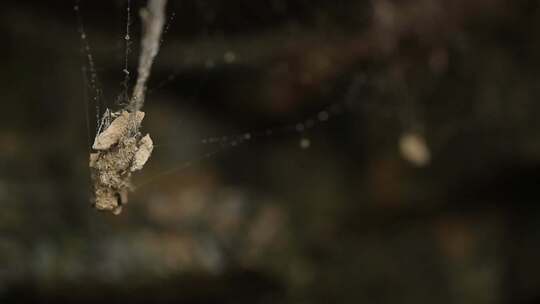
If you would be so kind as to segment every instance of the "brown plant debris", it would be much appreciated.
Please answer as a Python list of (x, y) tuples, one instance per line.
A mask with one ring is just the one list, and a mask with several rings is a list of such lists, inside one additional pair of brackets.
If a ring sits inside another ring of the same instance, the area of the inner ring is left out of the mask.
[(101, 125), (92, 147), (96, 152), (90, 154), (90, 165), (95, 197), (94, 207), (99, 210), (110, 211), (116, 215), (121, 213), (123, 205), (127, 203), (129, 191), (133, 188), (131, 182), (131, 174), (136, 171), (141, 170), (151, 155), (153, 148), (153, 142), (149, 135), (141, 136), (140, 127), (145, 115), (141, 110), (144, 103), (147, 82), (153, 62), (158, 52), (165, 19), (165, 7), (168, 0), (148, 0), (147, 7), (141, 10), (141, 17), (143, 24), (143, 35), (141, 41), (141, 51), (139, 59), (138, 76), (132, 96), (126, 109), (112, 114), (107, 110), (102, 120)]
[(125, 111), (112, 114), (113, 120), (103, 131), (96, 136), (93, 147), (97, 152), (90, 154), (90, 166), (92, 173), (92, 177), (95, 194), (95, 208), (99, 210), (110, 211), (115, 215), (120, 214), (123, 205), (127, 203), (128, 193), (131, 188), (132, 190), (131, 178), (132, 173), (136, 171), (141, 170), (151, 155), (153, 148), (153, 142), (148, 134), (142, 137), (139, 129), (145, 114), (144, 112), (139, 111), (132, 113)]

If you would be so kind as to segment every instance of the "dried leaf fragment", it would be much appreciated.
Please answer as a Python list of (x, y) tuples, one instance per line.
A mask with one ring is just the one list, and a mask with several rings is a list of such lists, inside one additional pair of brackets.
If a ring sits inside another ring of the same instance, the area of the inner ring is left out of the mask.
[(112, 123), (102, 132), (96, 136), (94, 143), (92, 147), (95, 150), (106, 150), (119, 141), (121, 137), (131, 130), (137, 130), (141, 123), (144, 118), (145, 113), (140, 111), (132, 113), (126, 111), (122, 111), (120, 115), (112, 121)]
[(153, 150), (153, 144), (152, 140), (148, 134), (142, 138), (139, 142), (139, 147), (133, 159), (133, 162), (130, 170), (133, 172), (142, 169), (144, 165), (148, 160)]

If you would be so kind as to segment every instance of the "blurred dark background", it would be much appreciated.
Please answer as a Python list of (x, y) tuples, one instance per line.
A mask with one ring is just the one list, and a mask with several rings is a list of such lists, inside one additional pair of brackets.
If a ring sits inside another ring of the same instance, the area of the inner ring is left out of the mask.
[[(92, 210), (88, 163), (88, 143), (95, 134), (95, 104), (84, 74), (85, 60), (72, 1), (5, 0), (0, 8), (0, 239), (0, 303), (114, 302), (122, 303), (540, 303), (540, 119), (540, 5), (539, 1), (481, 0), (375, 0), (327, 1), (285, 0), (260, 1), (170, 0), (167, 31), (151, 77), (144, 127), (157, 144), (149, 164), (133, 179), (137, 188), (120, 217)], [(122, 88), (126, 1), (80, 1), (81, 13), (104, 93), (100, 110), (118, 107), (115, 101)], [(145, 1), (133, 0), (130, 67), (134, 79), (140, 33), (138, 10)]]

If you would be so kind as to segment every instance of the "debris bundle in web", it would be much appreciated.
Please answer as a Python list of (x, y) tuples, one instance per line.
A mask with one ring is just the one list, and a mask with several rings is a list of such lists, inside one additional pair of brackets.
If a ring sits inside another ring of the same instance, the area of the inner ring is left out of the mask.
[(110, 211), (116, 215), (122, 211), (122, 206), (128, 202), (128, 193), (132, 188), (131, 178), (133, 173), (142, 169), (150, 157), (153, 149), (153, 142), (149, 135), (142, 136), (140, 129), (145, 113), (141, 111), (144, 101), (147, 82), (153, 61), (159, 50), (160, 40), (164, 23), (166, 0), (148, 0), (148, 6), (140, 12), (143, 23), (143, 36), (141, 42), (141, 52), (139, 60), (137, 81), (131, 99), (125, 109), (112, 113), (108, 109), (101, 123), (100, 129), (95, 138), (92, 148), (94, 152), (90, 154), (90, 166), (95, 198), (94, 207), (99, 210)]
[(98, 152), (90, 154), (90, 167), (92, 171), (92, 178), (94, 183), (95, 197), (95, 207), (99, 210), (111, 211), (115, 214), (119, 214), (122, 209), (122, 205), (126, 204), (128, 199), (128, 193), (132, 187), (131, 182), (131, 176), (133, 172), (141, 170), (151, 155), (153, 148), (152, 140), (148, 134), (143, 137), (139, 131), (141, 123), (144, 117), (144, 112), (139, 111), (132, 113), (123, 110), (121, 113), (113, 114), (114, 120), (96, 137), (92, 148)]

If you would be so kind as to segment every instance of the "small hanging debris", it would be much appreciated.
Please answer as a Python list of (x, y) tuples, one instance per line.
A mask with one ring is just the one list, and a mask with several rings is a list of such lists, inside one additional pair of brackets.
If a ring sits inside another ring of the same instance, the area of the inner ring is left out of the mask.
[(135, 113), (130, 113), (124, 110), (115, 118), (105, 130), (96, 137), (92, 148), (98, 151), (90, 155), (90, 167), (92, 170), (92, 178), (94, 182), (95, 196), (95, 207), (99, 210), (111, 211), (115, 214), (120, 214), (123, 205), (127, 203), (127, 194), (132, 187), (131, 182), (131, 174), (136, 171), (141, 170), (149, 158), (153, 149), (153, 144), (149, 135), (142, 137), (139, 131), (140, 125), (144, 117), (144, 112), (139, 111)]
[(141, 11), (141, 18), (143, 22), (143, 36), (141, 42), (141, 54), (139, 60), (137, 81), (131, 98), (125, 110), (111, 113), (108, 109), (103, 118), (92, 147), (95, 152), (90, 154), (90, 165), (95, 197), (94, 207), (99, 210), (110, 211), (116, 215), (120, 214), (123, 206), (128, 202), (128, 192), (133, 189), (131, 178), (133, 172), (141, 170), (150, 157), (153, 149), (153, 142), (149, 135), (142, 136), (140, 130), (145, 113), (141, 111), (144, 101), (146, 85), (154, 59), (158, 52), (165, 16), (165, 8), (166, 0), (149, 0), (147, 7)]
[(404, 159), (408, 161), (412, 164), (418, 167), (422, 167), (426, 166), (430, 163), (431, 159), (431, 153), (427, 144), (423, 136), (417, 133), (407, 132), (400, 137), (399, 142), (399, 147), (401, 154)]

